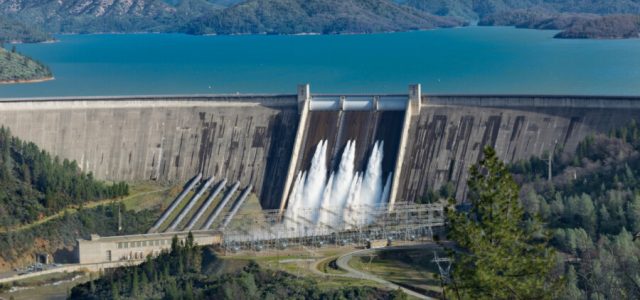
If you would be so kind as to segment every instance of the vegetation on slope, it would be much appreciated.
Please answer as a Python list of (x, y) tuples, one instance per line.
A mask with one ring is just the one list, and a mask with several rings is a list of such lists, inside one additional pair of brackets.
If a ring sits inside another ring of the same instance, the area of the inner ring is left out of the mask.
[(198, 34), (206, 33), (227, 34), (250, 33), (285, 34), (306, 33), (321, 33), (325, 34), (346, 33), (362, 33), (410, 30), (458, 26), (464, 23), (448, 18), (438, 17), (406, 7), (399, 6), (387, 0), (249, 0), (220, 12), (202, 17), (187, 25), (186, 32)]
[(23, 82), (48, 79), (52, 77), (51, 72), (48, 67), (28, 57), (16, 52), (15, 48), (11, 51), (4, 50), (0, 42), (0, 83)]
[(402, 299), (407, 296), (401, 293), (388, 292), (368, 287), (346, 287), (334, 289), (320, 289), (314, 280), (307, 278), (300, 278), (284, 272), (263, 269), (252, 261), (240, 270), (225, 274), (221, 274), (223, 262), (217, 258), (210, 247), (203, 248), (193, 244), (193, 239), (190, 235), (183, 243), (174, 238), (170, 252), (164, 252), (154, 259), (149, 258), (140, 266), (119, 268), (106, 274), (99, 279), (74, 287), (71, 292), (70, 299), (121, 299), (125, 298), (146, 299), (310, 299)]
[(484, 157), (480, 164), (471, 168), (470, 173), (468, 199), (470, 203), (469, 210), (450, 210), (447, 215), (449, 222), (449, 237), (462, 250), (454, 252), (455, 259), (453, 277), (453, 284), (449, 286), (449, 290), (454, 291), (457, 296), (466, 299), (549, 299), (559, 292), (560, 285), (556, 274), (552, 273), (555, 263), (555, 253), (547, 244), (547, 235), (538, 219), (526, 215), (518, 198), (519, 188), (506, 167), (497, 157), (494, 149), (488, 148), (484, 150)]
[(510, 11), (489, 15), (483, 18), (479, 24), (485, 26), (515, 26), (519, 28), (541, 29), (562, 30), (555, 36), (558, 38), (581, 38), (604, 39), (635, 38), (640, 37), (640, 15), (608, 15), (602, 16), (590, 14), (549, 14), (537, 11)]
[[(606, 135), (600, 134), (588, 137), (571, 153), (558, 148), (552, 155), (552, 179), (548, 179), (548, 164), (543, 158), (535, 157), (511, 165), (509, 170), (513, 175), (513, 179), (503, 164), (497, 161), (493, 151), (485, 152), (485, 159), (470, 172), (468, 203), (449, 213), (450, 237), (461, 248), (452, 253), (455, 258), (452, 280), (446, 292), (465, 298), (510, 299), (515, 298), (594, 299), (640, 299), (640, 201), (640, 128), (635, 121)], [(544, 248), (546, 241), (558, 251), (558, 260), (554, 263)], [(555, 282), (563, 287), (552, 287)]]
[(116, 32), (174, 32), (189, 20), (208, 13), (224, 8), (224, 5), (234, 3), (227, 0), (182, 0), (173, 2), (158, 0), (140, 0), (136, 1), (120, 0), (111, 1), (93, 0), (73, 0), (69, 1), (39, 0), (0, 1), (0, 18), (4, 16), (25, 24), (30, 28), (37, 28), (50, 33), (93, 33)]
[(23, 141), (11, 135), (9, 129), (2, 127), (0, 131), (0, 226), (5, 227), (17, 224), (29, 223), (59, 211), (70, 205), (78, 205), (91, 200), (123, 196), (128, 194), (128, 185), (123, 182), (115, 183), (108, 185), (94, 179), (91, 173), (87, 174), (82, 172), (74, 161), (61, 160), (57, 157), (53, 157), (47, 152), (40, 149), (33, 143)]
[(581, 143), (574, 154), (560, 150), (554, 153), (552, 182), (546, 180), (547, 162), (535, 157), (528, 161), (521, 162), (512, 166), (515, 177), (522, 186), (521, 198), (528, 215), (539, 215), (553, 232), (552, 244), (563, 253), (567, 260), (564, 266), (567, 288), (563, 299), (640, 299), (640, 239), (636, 238), (640, 230), (640, 128), (634, 122), (609, 134), (590, 137)]
[(564, 30), (555, 36), (559, 38), (601, 38), (614, 39), (627, 38), (640, 38), (640, 15), (610, 15), (592, 19), (588, 19), (575, 23), (571, 26), (563, 29)]
[(548, 0), (541, 1), (527, 0), (508, 1), (500, 0), (462, 1), (397, 0), (401, 3), (422, 10), (439, 15), (450, 15), (462, 17), (471, 20), (479, 20), (479, 24), (485, 26), (515, 26), (521, 28), (562, 30), (556, 38), (638, 38), (640, 31), (640, 24), (638, 20), (640, 13), (640, 3), (632, 0), (601, 1), (593, 0), (562, 1)]
[[(67, 249), (74, 247), (78, 238), (87, 238), (92, 234), (98, 234), (102, 236), (107, 236), (131, 234), (136, 234), (144, 232), (150, 227), (160, 214), (150, 210), (145, 210), (138, 212), (131, 210), (127, 210), (123, 204), (113, 203), (88, 209), (81, 208), (75, 213), (64, 213), (62, 217), (51, 220), (45, 223), (33, 226), (23, 230), (9, 231), (0, 234), (0, 257), (0, 267), (4, 267), (1, 261), (13, 266), (23, 264), (25, 260), (30, 262), (33, 253), (49, 253), (53, 255), (55, 261), (59, 263), (75, 263), (75, 256)], [(122, 225), (122, 231), (118, 230), (118, 225)], [(121, 224), (119, 224), (119, 211)]]
[[(572, 18), (572, 14), (580, 14), (582, 19), (588, 19), (587, 15), (640, 14), (640, 3), (633, 0), (600, 1), (596, 0), (559, 1), (555, 0), (482, 0), (478, 1), (456, 0), (450, 1), (436, 0), (308, 0), (141, 0), (133, 2), (125, 0), (106, 1), (100, 0), (75, 0), (62, 2), (51, 0), (17, 0), (0, 2), (0, 16), (4, 17), (0, 23), (0, 40), (42, 41), (45, 37), (36, 28), (52, 33), (141, 32), (184, 32), (194, 34), (240, 34), (253, 33), (264, 34), (323, 33), (362, 33), (410, 30), (457, 26), (480, 20), (482, 24), (518, 25), (512, 15), (514, 11), (520, 10), (532, 15), (529, 19), (537, 20), (541, 14), (561, 24), (563, 19)], [(583, 26), (560, 28), (568, 32), (558, 37), (635, 37), (634, 33), (628, 31), (629, 17), (613, 16), (596, 22), (582, 21)], [(530, 24), (527, 28), (541, 28)]]
[(615, 0), (611, 1), (591, 0), (478, 0), (474, 1), (460, 0), (396, 0), (396, 2), (423, 10), (438, 15), (455, 15), (462, 16), (468, 19), (480, 19), (488, 15), (516, 10), (520, 10), (537, 11), (547, 13), (582, 13), (602, 15), (615, 14), (640, 14), (640, 2), (633, 0)]
[(31, 43), (42, 42), (46, 41), (51, 40), (51, 37), (45, 33), (39, 30), (35, 29), (31, 26), (27, 26), (20, 22), (0, 17), (0, 43)]
[(107, 1), (97, 0), (76, 0), (63, 2), (50, 0), (17, 0), (0, 2), (0, 41), (23, 42), (39, 42), (51, 39), (43, 31), (49, 33), (160, 32), (184, 32), (194, 34), (214, 33), (219, 34), (268, 33), (286, 34), (310, 32), (324, 32), (331, 33), (392, 31), (456, 26), (462, 24), (460, 21), (434, 16), (406, 7), (400, 6), (388, 0), (310, 1), (264, 0), (141, 0), (134, 3), (126, 0)]
[[(86, 237), (91, 233), (116, 234), (117, 228), (117, 208), (113, 206), (83, 210), (82, 205), (88, 201), (106, 198), (120, 197), (128, 194), (128, 185), (124, 182), (108, 184), (93, 179), (92, 175), (83, 173), (74, 162), (59, 159), (40, 149), (33, 143), (23, 141), (11, 135), (9, 130), (3, 127), (0, 130), (0, 230), (0, 257), (2, 262), (12, 263), (28, 255), (36, 249), (52, 253), (57, 249), (75, 244), (75, 238)], [(126, 225), (126, 231), (131, 233), (144, 231), (153, 218), (150, 212), (130, 212), (121, 209)], [(65, 214), (60, 218), (21, 230), (13, 231), (15, 227), (22, 224), (29, 224), (65, 209), (70, 206), (80, 206), (80, 211), (75, 214)]]
[(174, 32), (178, 31), (196, 34), (210, 33), (223, 34), (258, 33), (272, 33), (283, 34), (313, 32), (335, 33), (392, 31), (456, 26), (463, 23), (452, 19), (434, 16), (408, 7), (398, 5), (389, 0), (350, 0), (346, 1), (328, 0), (323, 1), (317, 0), (308, 1), (294, 0), (220, 0), (216, 1), (198, 0), (165, 1), (159, 0), (144, 0), (136, 1), (134, 6), (130, 1), (120, 0), (109, 2), (98, 0), (75, 0), (67, 2), (30, 0), (20, 0), (8, 2), (0, 2), (0, 13), (27, 24), (32, 28), (44, 28), (53, 33), (138, 32)]

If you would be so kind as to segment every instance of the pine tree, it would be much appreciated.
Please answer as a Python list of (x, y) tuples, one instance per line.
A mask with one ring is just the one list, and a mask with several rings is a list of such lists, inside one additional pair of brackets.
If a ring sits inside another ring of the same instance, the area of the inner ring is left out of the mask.
[(120, 299), (120, 295), (119, 284), (120, 283), (116, 282), (112, 284), (112, 289), (111, 296), (112, 296), (111, 298), (115, 300), (119, 300)]
[(628, 222), (627, 223), (632, 234), (640, 234), (640, 195), (635, 195), (634, 200), (628, 203), (627, 214), (627, 218)]
[(448, 293), (464, 299), (551, 299), (559, 290), (562, 281), (551, 278), (551, 272), (555, 264), (555, 253), (547, 244), (547, 233), (537, 218), (527, 221), (518, 198), (519, 188), (503, 162), (499, 161), (494, 150), (487, 147), (484, 151), (484, 158), (479, 165), (471, 168), (470, 173), (468, 198), (472, 204), (468, 211), (460, 211), (448, 210), (447, 214), (450, 224), (449, 238), (461, 248), (454, 253), (454, 266), (452, 282), (447, 288)]
[(135, 297), (138, 295), (139, 287), (139, 280), (138, 273), (136, 268), (133, 268), (133, 271), (131, 283), (131, 295)]
[(569, 266), (566, 279), (567, 280), (566, 287), (562, 295), (560, 295), (560, 299), (572, 300), (577, 299), (584, 299), (585, 297), (584, 292), (578, 288), (578, 280), (575, 268), (573, 266)]

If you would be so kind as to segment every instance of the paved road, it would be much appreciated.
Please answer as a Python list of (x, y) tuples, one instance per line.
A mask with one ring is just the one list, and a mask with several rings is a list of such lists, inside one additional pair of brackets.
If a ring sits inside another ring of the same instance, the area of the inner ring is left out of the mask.
[(339, 257), (336, 262), (338, 267), (348, 272), (347, 274), (331, 274), (323, 273), (314, 268), (317, 272), (323, 275), (338, 276), (369, 280), (380, 283), (390, 289), (395, 290), (399, 288), (403, 290), (406, 293), (416, 298), (423, 299), (435, 300), (435, 299), (403, 287), (371, 274), (353, 268), (347, 263), (355, 256), (360, 256), (384, 250), (399, 250), (422, 249), (439, 249), (441, 246), (435, 243), (430, 243), (426, 244), (401, 246), (395, 246), (373, 249), (369, 249), (359, 250), (345, 254)]

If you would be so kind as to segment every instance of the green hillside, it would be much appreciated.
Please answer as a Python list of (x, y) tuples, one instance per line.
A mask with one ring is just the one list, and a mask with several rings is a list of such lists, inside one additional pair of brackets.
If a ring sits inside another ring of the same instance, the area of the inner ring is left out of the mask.
[(444, 1), (422, 0), (397, 0), (395, 2), (430, 13), (443, 16), (456, 16), (471, 21), (477, 21), (482, 26), (514, 26), (521, 28), (561, 30), (556, 38), (588, 38), (601, 39), (634, 38), (640, 37), (640, 2), (632, 0), (619, 0), (609, 1), (587, 0), (491, 0), (469, 1), (464, 0)]
[(205, 33), (228, 34), (264, 33), (271, 34), (320, 33), (326, 34), (347, 33), (363, 33), (397, 31), (401, 31), (459, 26), (465, 24), (459, 20), (447, 17), (436, 16), (404, 6), (400, 6), (387, 0), (249, 0), (219, 12), (199, 18), (185, 26), (188, 33), (201, 34)]
[[(93, 200), (119, 197), (129, 194), (128, 184), (122, 183), (107, 184), (93, 179), (92, 175), (84, 173), (79, 169), (75, 161), (61, 160), (40, 149), (34, 144), (13, 137), (8, 129), (0, 127), (0, 250), (0, 269), (4, 269), (18, 260), (31, 257), (31, 252), (35, 249), (52, 252), (63, 247), (73, 245), (78, 237), (86, 237), (91, 233), (116, 234), (118, 205), (102, 206), (90, 209), (82, 209), (83, 204)], [(144, 230), (155, 217), (151, 212), (145, 211), (138, 213), (121, 208), (128, 232), (139, 232)], [(32, 226), (21, 226), (27, 224), (35, 224), (39, 221), (64, 210), (72, 206), (79, 207), (78, 213), (72, 214), (65, 213), (60, 217), (48, 222)], [(144, 224), (141, 229), (138, 224)]]
[(29, 43), (44, 42), (52, 39), (49, 35), (40, 30), (36, 29), (32, 26), (28, 26), (23, 23), (17, 21), (4, 18), (0, 17), (0, 43), (16, 42)]
[(637, 123), (633, 122), (606, 135), (600, 134), (589, 137), (579, 145), (577, 151), (570, 152), (559, 149), (554, 153), (551, 183), (547, 177), (547, 162), (538, 157), (514, 164), (511, 168), (515, 178), (522, 187), (520, 197), (527, 215), (539, 216), (552, 231), (551, 243), (567, 258), (563, 266), (567, 286), (562, 299), (638, 299), (640, 295), (638, 287), (640, 276), (640, 204), (640, 129)]
[(52, 78), (52, 74), (48, 67), (26, 56), (22, 55), (14, 50), (10, 51), (0, 47), (0, 83), (23, 82), (39, 80), (44, 80)]

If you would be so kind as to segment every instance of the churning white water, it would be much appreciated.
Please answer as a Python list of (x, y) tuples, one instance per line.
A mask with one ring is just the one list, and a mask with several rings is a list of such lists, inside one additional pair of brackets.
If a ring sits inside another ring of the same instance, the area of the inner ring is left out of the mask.
[(285, 226), (301, 233), (302, 228), (316, 228), (320, 227), (335, 231), (366, 225), (372, 221), (371, 211), (388, 202), (392, 173), (387, 174), (385, 185), (383, 185), (382, 163), (383, 157), (383, 142), (375, 142), (364, 173), (355, 172), (355, 161), (356, 145), (355, 141), (348, 141), (341, 158), (337, 172), (331, 172), (327, 180), (327, 141), (323, 140), (317, 145), (308, 173), (300, 172), (295, 181), (289, 197), (288, 206), (285, 215)]

